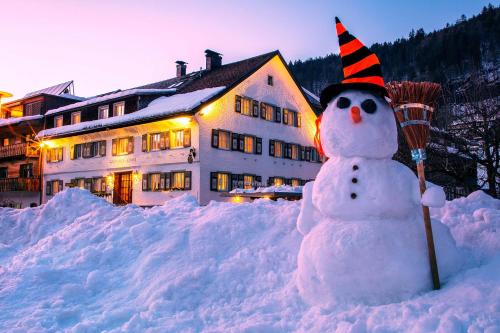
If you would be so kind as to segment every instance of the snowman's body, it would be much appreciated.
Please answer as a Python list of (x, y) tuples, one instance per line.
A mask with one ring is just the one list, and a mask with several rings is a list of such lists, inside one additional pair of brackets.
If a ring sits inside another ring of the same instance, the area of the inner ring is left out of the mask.
[[(326, 155), (330, 158), (322, 167), (314, 182), (306, 184), (303, 191), (304, 197), (298, 221), (298, 229), (305, 236), (298, 256), (298, 288), (304, 299), (310, 304), (325, 306), (339, 302), (361, 302), (369, 304), (378, 304), (398, 301), (431, 287), (431, 283), (424, 229), (421, 212), (421, 201), (417, 179), (411, 170), (390, 158), (397, 151), (397, 135), (395, 119), (387, 102), (364, 91), (345, 91), (330, 103), (324, 113), (321, 125), (321, 142)], [(446, 277), (456, 265), (458, 258), (453, 240), (446, 227), (437, 221), (432, 221), (441, 276)], [(444, 201), (443, 195), (432, 195), (426, 205), (439, 207)], [(361, 112), (368, 99), (377, 105), (366, 109), (373, 112)], [(349, 106), (343, 107), (348, 102), (340, 103), (339, 98), (349, 99)], [(436, 193), (437, 187), (430, 190)]]

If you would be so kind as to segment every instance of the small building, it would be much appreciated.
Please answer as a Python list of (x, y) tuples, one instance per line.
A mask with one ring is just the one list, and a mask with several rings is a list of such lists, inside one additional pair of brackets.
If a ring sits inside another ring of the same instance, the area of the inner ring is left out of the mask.
[(280, 53), (276, 51), (240, 61), (222, 65), (222, 54), (206, 49), (206, 68), (187, 74), (185, 61), (176, 62), (177, 76), (167, 80), (91, 98), (81, 102), (49, 110), (46, 114), (46, 129), (38, 135), (44, 142), (44, 202), (66, 186), (82, 187), (117, 204), (133, 203), (144, 206), (157, 205), (184, 193), (189, 193), (195, 196), (202, 205), (212, 200), (229, 200), (221, 195), (237, 188), (249, 189), (261, 186), (286, 184), (299, 186), (315, 177), (321, 166), (321, 160), (313, 144), (316, 116), (311, 98), (297, 83)]
[(27, 94), (23, 98), (5, 103), (1, 106), (0, 133), (0, 206), (22, 208), (40, 204), (41, 197), (40, 168), (39, 160), (40, 150), (39, 144), (34, 139), (38, 132), (43, 129), (43, 116), (48, 109), (74, 103), (82, 99), (72, 95), (74, 82), (70, 81)]

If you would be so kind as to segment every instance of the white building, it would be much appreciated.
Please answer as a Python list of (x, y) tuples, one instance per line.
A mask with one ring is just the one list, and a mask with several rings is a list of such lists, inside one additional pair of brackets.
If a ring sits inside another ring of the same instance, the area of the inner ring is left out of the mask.
[(64, 186), (79, 186), (90, 190), (117, 204), (132, 203), (140, 205), (156, 205), (184, 193), (192, 193), (203, 205), (212, 200), (224, 200), (220, 193), (236, 188), (249, 188), (261, 185), (287, 183), (298, 185), (315, 177), (321, 166), (319, 157), (313, 143), (316, 116), (311, 101), (292, 76), (281, 54), (277, 51), (222, 66), (220, 54), (206, 50), (207, 69), (186, 75), (186, 63), (177, 62), (177, 77), (133, 89), (111, 93), (48, 111), (45, 118), (46, 129), (37, 135), (44, 140), (43, 201), (47, 200)]

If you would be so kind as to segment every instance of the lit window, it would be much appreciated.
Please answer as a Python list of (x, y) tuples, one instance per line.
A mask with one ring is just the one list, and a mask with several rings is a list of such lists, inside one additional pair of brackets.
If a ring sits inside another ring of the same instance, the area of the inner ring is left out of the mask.
[(275, 157), (282, 157), (283, 155), (283, 146), (282, 142), (276, 141), (275, 144)]
[(291, 159), (298, 160), (299, 158), (299, 152), (298, 145), (294, 144), (292, 144), (291, 147)]
[(184, 189), (185, 184), (184, 181), (185, 173), (183, 172), (173, 172), (172, 187), (174, 189)]
[(124, 138), (113, 139), (112, 142), (112, 155), (121, 155), (132, 154), (134, 151), (134, 138), (132, 137), (126, 137)]
[(252, 115), (252, 111), (251, 100), (247, 98), (242, 98), (241, 104), (242, 102), (241, 109), (241, 113), (245, 115), (251, 116)]
[(152, 173), (154, 174), (149, 174), (150, 190), (153, 191), (159, 191), (160, 189), (160, 173)]
[(291, 183), (293, 187), (301, 186), (301, 182), (300, 179), (293, 178)]
[(152, 151), (156, 151), (161, 149), (161, 135), (160, 133), (150, 134), (150, 150)]
[(281, 177), (274, 177), (274, 186), (280, 186), (284, 184), (284, 179)]
[(125, 113), (125, 103), (123, 100), (122, 102), (118, 102), (113, 104), (113, 116), (123, 116)]
[(46, 157), (47, 161), (47, 162), (51, 163), (58, 162), (63, 160), (63, 148), (61, 147), (57, 147), (59, 148), (51, 148), (47, 149)]
[(254, 137), (250, 136), (245, 136), (244, 139), (244, 152), (247, 153), (254, 153)]
[(81, 122), (81, 112), (79, 111), (77, 112), (75, 112), (71, 113), (71, 124), (77, 124)]
[(4, 138), (3, 141), (3, 146), (8, 146), (10, 144), (9, 139), (10, 138)]
[(109, 112), (109, 106), (107, 105), (103, 105), (105, 106), (100, 106), (98, 109), (98, 119), (104, 119), (108, 118)]
[(218, 173), (217, 176), (217, 191), (222, 191), (220, 192), (229, 191), (229, 174), (225, 173)]
[(60, 116), (56, 116), (54, 119), (54, 127), (62, 127), (63, 125), (63, 117), (61, 114)]
[(244, 175), (244, 189), (253, 189), (254, 180), (254, 176), (250, 175)]
[(176, 131), (172, 131), (171, 146), (171, 148), (177, 148), (184, 147), (184, 130), (174, 130)]
[(218, 136), (218, 148), (221, 149), (229, 150), (231, 146), (230, 133), (231, 132), (223, 131), (219, 131)]

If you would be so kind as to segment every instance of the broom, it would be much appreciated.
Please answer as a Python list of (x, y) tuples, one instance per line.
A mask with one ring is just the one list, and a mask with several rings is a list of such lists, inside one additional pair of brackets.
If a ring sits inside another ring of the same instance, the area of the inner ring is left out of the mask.
[[(426, 191), (424, 168), (424, 161), (426, 158), (426, 153), (425, 149), (429, 140), (429, 130), (435, 105), (441, 89), (439, 84), (428, 82), (389, 82), (386, 87), (395, 112), (396, 118), (400, 125), (411, 152), (412, 158), (416, 163), (421, 195)], [(440, 289), (440, 283), (432, 231), (429, 209), (427, 206), (422, 205), (424, 222), (428, 249), (428, 253), (434, 290)]]

